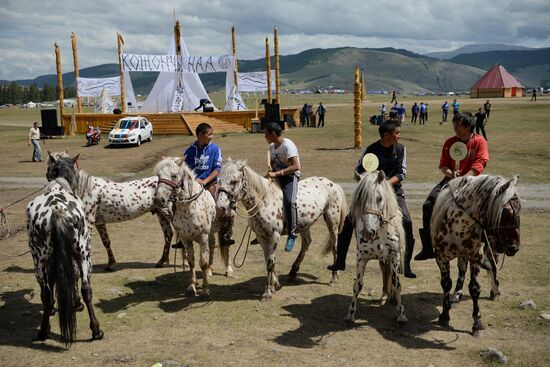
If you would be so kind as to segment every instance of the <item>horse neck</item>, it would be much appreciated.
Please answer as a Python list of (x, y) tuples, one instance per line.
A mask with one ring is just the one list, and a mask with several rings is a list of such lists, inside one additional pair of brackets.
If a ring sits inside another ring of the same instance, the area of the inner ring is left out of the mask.
[(246, 208), (250, 208), (257, 205), (258, 201), (266, 199), (268, 195), (267, 195), (270, 188), (270, 182), (265, 178), (261, 176), (248, 167), (245, 167), (244, 176), (244, 188), (245, 193), (242, 199), (242, 201)]

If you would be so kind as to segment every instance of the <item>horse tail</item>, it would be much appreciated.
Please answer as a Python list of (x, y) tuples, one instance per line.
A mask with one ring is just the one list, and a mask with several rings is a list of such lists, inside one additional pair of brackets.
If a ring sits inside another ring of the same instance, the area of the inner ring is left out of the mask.
[(342, 204), (340, 208), (340, 214), (339, 229), (339, 233), (342, 231), (344, 224), (345, 219), (348, 214), (349, 210), (345, 193), (343, 189), (340, 185), (336, 184), (335, 185), (341, 198)]
[(70, 345), (75, 340), (77, 323), (75, 307), (75, 303), (77, 299), (76, 288), (76, 278), (75, 269), (73, 265), (73, 251), (72, 247), (74, 242), (73, 233), (74, 229), (68, 218), (55, 211), (52, 216), (52, 236), (54, 265), (53, 263), (54, 280), (56, 278), (56, 297), (58, 302), (59, 320), (59, 325), (61, 333), (61, 339), (66, 345)]

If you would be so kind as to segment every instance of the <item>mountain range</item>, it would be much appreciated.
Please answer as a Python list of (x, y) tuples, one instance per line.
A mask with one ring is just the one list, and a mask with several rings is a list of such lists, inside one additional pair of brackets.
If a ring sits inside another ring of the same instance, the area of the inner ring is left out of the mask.
[[(396, 90), (408, 93), (421, 93), (459, 91), (466, 90), (495, 63), (501, 64), (526, 87), (550, 86), (550, 48), (488, 51), (462, 53), (445, 60), (414, 53), (403, 49), (385, 48), (372, 49), (366, 48), (343, 47), (326, 49), (311, 49), (292, 55), (280, 56), (281, 89), (317, 89), (330, 87), (349, 90), (353, 88), (354, 68), (357, 64), (363, 69), (368, 90)], [(132, 73), (132, 83), (136, 94), (147, 94), (157, 77), (157, 73), (142, 73)], [(105, 64), (79, 70), (81, 77), (109, 77), (118, 75), (118, 64)], [(206, 90), (219, 90), (224, 88), (225, 76), (220, 73), (200, 75)], [(265, 59), (238, 60), (239, 72), (260, 71), (265, 70)], [(52, 85), (57, 83), (56, 75), (52, 74), (32, 79), (14, 81), (21, 85), (30, 85), (34, 83), (40, 87), (45, 83)], [(74, 84), (74, 72), (63, 74), (64, 85)], [(467, 51), (475, 48), (466, 48)]]

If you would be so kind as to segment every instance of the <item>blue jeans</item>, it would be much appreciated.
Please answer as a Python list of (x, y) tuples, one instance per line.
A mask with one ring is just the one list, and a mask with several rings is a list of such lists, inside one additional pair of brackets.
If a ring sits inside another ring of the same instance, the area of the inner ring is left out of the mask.
[(32, 160), (35, 161), (40, 161), (41, 159), (41, 148), (39, 140), (35, 139), (31, 140), (31, 141), (33, 145), (33, 156)]
[(287, 221), (287, 227), (288, 235), (294, 235), (297, 227), (297, 210), (296, 199), (298, 184), (299, 179), (297, 175), (293, 173), (293, 174), (282, 176), (276, 178), (281, 186), (283, 193), (283, 207), (284, 211)]

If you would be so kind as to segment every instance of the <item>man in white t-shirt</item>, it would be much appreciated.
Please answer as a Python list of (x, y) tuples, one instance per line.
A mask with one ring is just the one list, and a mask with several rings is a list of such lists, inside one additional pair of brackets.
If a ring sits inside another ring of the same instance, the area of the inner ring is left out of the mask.
[(298, 152), (296, 145), (290, 139), (281, 137), (282, 129), (278, 123), (268, 123), (264, 128), (266, 141), (269, 143), (270, 163), (271, 169), (267, 174), (268, 177), (275, 179), (279, 182), (283, 192), (283, 206), (287, 221), (288, 237), (285, 246), (285, 251), (290, 252), (294, 247), (296, 236), (295, 232), (297, 227), (297, 210), (296, 199), (299, 177), (300, 179), (300, 164)]
[(34, 122), (33, 127), (29, 129), (28, 142), (28, 146), (33, 145), (33, 154), (32, 161), (35, 162), (40, 162), (42, 161), (41, 156), (40, 135), (40, 131), (38, 127), (38, 122)]

